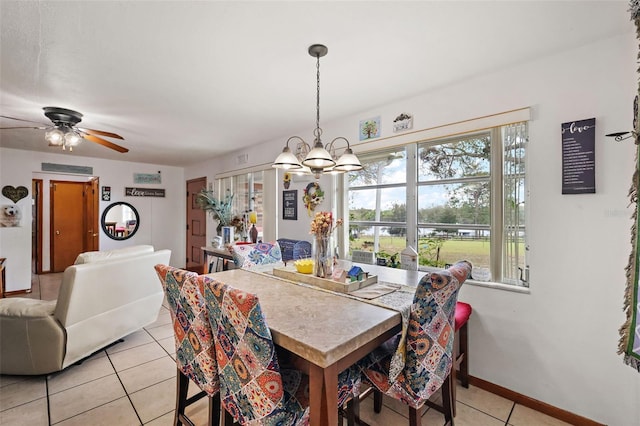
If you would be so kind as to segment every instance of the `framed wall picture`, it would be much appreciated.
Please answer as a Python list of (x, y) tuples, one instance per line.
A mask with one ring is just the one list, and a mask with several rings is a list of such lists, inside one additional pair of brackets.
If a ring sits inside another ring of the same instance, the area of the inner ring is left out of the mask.
[(283, 216), (283, 220), (297, 220), (297, 212), (298, 208), (297, 197), (298, 190), (284, 190), (283, 193), (283, 210), (282, 214)]

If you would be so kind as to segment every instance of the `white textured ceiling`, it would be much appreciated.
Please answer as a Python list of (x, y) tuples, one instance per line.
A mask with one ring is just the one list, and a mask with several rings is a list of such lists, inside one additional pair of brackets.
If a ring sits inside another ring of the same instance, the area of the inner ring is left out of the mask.
[[(307, 54), (309, 44), (327, 44), (330, 53), (321, 60), (321, 123), (444, 86), (454, 82), (633, 30), (626, 1), (393, 1), (323, 2), (205, 1), (0, 1), (0, 114), (47, 123), (41, 107), (58, 106), (83, 112), (82, 127), (120, 133), (126, 140), (113, 141), (131, 149), (124, 155), (86, 141), (73, 151), (77, 155), (172, 165), (189, 165), (243, 147), (278, 138), (313, 129), (315, 122), (315, 59)], [(0, 130), (0, 147), (58, 152), (44, 142), (42, 129)], [(0, 127), (20, 125), (17, 121), (0, 119)]]

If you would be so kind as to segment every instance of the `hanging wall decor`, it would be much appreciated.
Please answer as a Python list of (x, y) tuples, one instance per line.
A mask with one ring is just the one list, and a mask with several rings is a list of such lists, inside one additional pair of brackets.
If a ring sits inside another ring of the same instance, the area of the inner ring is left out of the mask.
[[(626, 269), (626, 288), (623, 309), (626, 314), (626, 321), (620, 328), (620, 337), (618, 349), (618, 354), (622, 354), (624, 363), (634, 368), (640, 372), (640, 317), (640, 306), (638, 298), (639, 289), (638, 276), (638, 248), (639, 244), (638, 229), (639, 224), (638, 209), (638, 189), (640, 185), (640, 151), (640, 118), (638, 114), (638, 97), (640, 93), (640, 87), (638, 87), (634, 104), (633, 129), (632, 133), (636, 146), (635, 171), (632, 178), (632, 183), (629, 192), (630, 201), (635, 205), (633, 216), (633, 224), (631, 228), (631, 238), (632, 248)], [(636, 0), (630, 2), (630, 9), (636, 28), (636, 34), (640, 41), (640, 2)]]
[(28, 189), (23, 186), (19, 186), (16, 188), (12, 186), (7, 185), (2, 188), (2, 195), (9, 199), (15, 203), (24, 198), (28, 197)]
[(313, 212), (317, 206), (324, 200), (324, 193), (317, 182), (313, 182), (308, 184), (304, 190), (303, 201), (309, 217), (313, 217)]

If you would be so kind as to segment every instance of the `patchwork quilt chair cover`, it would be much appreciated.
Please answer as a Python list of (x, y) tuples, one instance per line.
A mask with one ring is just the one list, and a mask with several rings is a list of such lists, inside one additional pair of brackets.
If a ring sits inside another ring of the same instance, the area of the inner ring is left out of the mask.
[(249, 269), (264, 265), (273, 264), (282, 261), (282, 256), (280, 248), (277, 242), (265, 242), (267, 243), (246, 244), (233, 246), (233, 258), (236, 266), (243, 269)]
[(196, 273), (164, 265), (156, 265), (155, 268), (165, 291), (173, 323), (176, 353), (176, 362), (178, 370), (178, 395), (176, 410), (176, 420), (174, 424), (182, 424), (177, 417), (184, 416), (184, 409), (189, 403), (186, 399), (189, 380), (195, 383), (205, 394), (199, 397), (207, 396), (216, 398), (210, 407), (212, 419), (216, 420), (219, 413), (218, 391), (220, 387), (211, 327), (208, 318), (203, 296), (197, 286)]
[[(471, 272), (471, 264), (466, 261), (461, 261), (444, 271), (427, 274), (420, 280), (413, 299), (406, 336), (393, 338), (375, 350), (360, 362), (365, 380), (369, 382), (379, 391), (415, 409), (422, 407), (432, 394), (442, 387), (451, 370), (453, 359), (455, 309), (459, 289)], [(395, 375), (392, 360), (404, 358), (404, 365)]]
[[(307, 425), (309, 421), (309, 377), (297, 369), (281, 368), (279, 363), (275, 345), (263, 314), (257, 295), (236, 289), (206, 276), (201, 276), (197, 279), (202, 282), (207, 308), (213, 331), (221, 389), (221, 402), (225, 409), (233, 416), (234, 420), (242, 425)], [(352, 367), (339, 375), (338, 404), (342, 405), (350, 398), (359, 392), (360, 374), (358, 369)]]

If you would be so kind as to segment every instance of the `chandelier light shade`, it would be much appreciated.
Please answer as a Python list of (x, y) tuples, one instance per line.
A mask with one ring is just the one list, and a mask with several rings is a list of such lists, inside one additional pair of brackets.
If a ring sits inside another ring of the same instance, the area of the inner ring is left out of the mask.
[[(340, 173), (359, 170), (363, 168), (360, 162), (350, 147), (349, 141), (343, 137), (337, 137), (325, 146), (321, 140), (322, 130), (319, 125), (320, 115), (320, 107), (319, 103), (320, 93), (320, 57), (325, 56), (328, 51), (326, 46), (319, 44), (315, 44), (309, 47), (308, 52), (311, 56), (316, 58), (317, 80), (316, 113), (316, 127), (313, 132), (315, 139), (312, 148), (300, 136), (293, 136), (288, 139), (282, 152), (273, 163), (272, 167), (312, 174), (318, 179), (322, 173)], [(346, 142), (347, 146), (342, 156), (338, 158), (335, 153), (334, 143), (340, 140)], [(289, 143), (293, 140), (297, 140), (295, 153), (291, 150)]]

